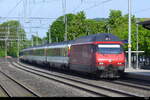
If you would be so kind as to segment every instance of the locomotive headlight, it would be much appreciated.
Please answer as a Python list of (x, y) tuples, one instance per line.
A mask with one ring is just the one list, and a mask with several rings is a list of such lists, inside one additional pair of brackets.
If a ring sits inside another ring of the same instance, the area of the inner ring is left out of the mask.
[(103, 65), (105, 63), (101, 62), (100, 61), (99, 65)]
[(116, 63), (119, 65), (124, 64), (122, 63)]

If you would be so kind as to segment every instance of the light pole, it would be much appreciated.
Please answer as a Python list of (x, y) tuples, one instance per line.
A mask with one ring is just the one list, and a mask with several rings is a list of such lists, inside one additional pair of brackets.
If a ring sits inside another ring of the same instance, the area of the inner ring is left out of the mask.
[(19, 32), (20, 26), (17, 26), (17, 61), (19, 61), (19, 54), (20, 48), (20, 44), (21, 40), (20, 42), (20, 36)]
[(31, 44), (33, 48), (34, 45), (34, 39), (33, 41), (34, 36), (32, 34), (32, 39)]
[(64, 16), (65, 29), (64, 37), (64, 41), (67, 41), (67, 22), (66, 9), (66, 0), (62, 0), (62, 4)]
[(38, 32), (36, 32), (36, 46), (39, 45), (38, 40)]
[(137, 63), (136, 66), (137, 64), (136, 69), (139, 69), (138, 62), (139, 64), (138, 59), (138, 48), (139, 50), (138, 43), (138, 23), (137, 26), (136, 31), (136, 35), (137, 47), (136, 45), (137, 49), (136, 47), (137, 52), (136, 57), (137, 55)]
[[(51, 30), (50, 29), (52, 28), (49, 28), (48, 30), (48, 34), (49, 40), (48, 38), (50, 44), (51, 42)], [(50, 25), (50, 27), (51, 27), (51, 26)]]
[(64, 40), (67, 41), (67, 17), (65, 13), (65, 31)]
[(17, 25), (17, 57), (19, 61), (19, 36), (18, 29), (19, 27)]
[(131, 46), (132, 48), (131, 43), (131, 0), (128, 0), (128, 68), (132, 68), (131, 65)]

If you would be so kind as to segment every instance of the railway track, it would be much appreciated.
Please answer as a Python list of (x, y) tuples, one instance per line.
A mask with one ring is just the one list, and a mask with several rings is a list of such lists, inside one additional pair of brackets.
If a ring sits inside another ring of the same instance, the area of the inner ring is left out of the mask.
[(7, 91), (6, 89), (5, 91), (5, 87), (4, 89), (0, 84), (0, 97), (10, 97), (8, 92)]
[(1, 71), (0, 72), (0, 79), (1, 77), (0, 84), (0, 90), (1, 90), (0, 94), (4, 94), (2, 95), (0, 95), (1, 97), (5, 96), (3, 97), (41, 97), (41, 96), (29, 88), (25, 85), (15, 79), (7, 74)]
[[(132, 80), (125, 81), (127, 80), (121, 80), (123, 81), (118, 81), (112, 82), (111, 80), (112, 83), (125, 86), (136, 88), (144, 90), (150, 91), (150, 84), (142, 80), (141, 82), (138, 82), (138, 80), (133, 81), (135, 80), (132, 81)], [(111, 82), (106, 80), (105, 80), (107, 82)], [(140, 81), (140, 80), (139, 79), (139, 81)], [(142, 84), (142, 82), (143, 82), (143, 83)]]
[(42, 70), (29, 67), (26, 66), (16, 62), (14, 63), (13, 61), (12, 65), (22, 70), (38, 75), (46, 78), (52, 80), (68, 85), (91, 93), (98, 96), (113, 97), (125, 97), (138, 96), (142, 96), (140, 95), (139, 95), (132, 93), (116, 89), (104, 86), (97, 85), (89, 83), (84, 81), (71, 78), (62, 76), (63, 75), (58, 75), (53, 73), (53, 74), (49, 72), (46, 72)]

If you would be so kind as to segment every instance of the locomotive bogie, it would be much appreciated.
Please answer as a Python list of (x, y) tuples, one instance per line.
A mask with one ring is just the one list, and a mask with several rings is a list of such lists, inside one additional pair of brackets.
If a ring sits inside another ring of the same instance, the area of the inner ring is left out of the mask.
[(124, 66), (119, 67), (109, 66), (97, 66), (100, 78), (101, 77), (102, 78), (106, 77), (104, 78), (116, 78), (121, 76), (121, 74), (119, 73), (124, 72)]

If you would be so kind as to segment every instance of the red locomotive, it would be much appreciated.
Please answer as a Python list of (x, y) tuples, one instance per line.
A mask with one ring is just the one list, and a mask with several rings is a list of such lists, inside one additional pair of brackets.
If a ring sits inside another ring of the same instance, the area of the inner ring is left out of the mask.
[(80, 71), (92, 73), (97, 75), (101, 77), (118, 77), (123, 74), (125, 67), (125, 54), (123, 50), (122, 43), (117, 37), (111, 34), (105, 33), (103, 34), (97, 34), (89, 36), (82, 37), (76, 40), (74, 44), (71, 47), (69, 62), (70, 66), (70, 69)]

